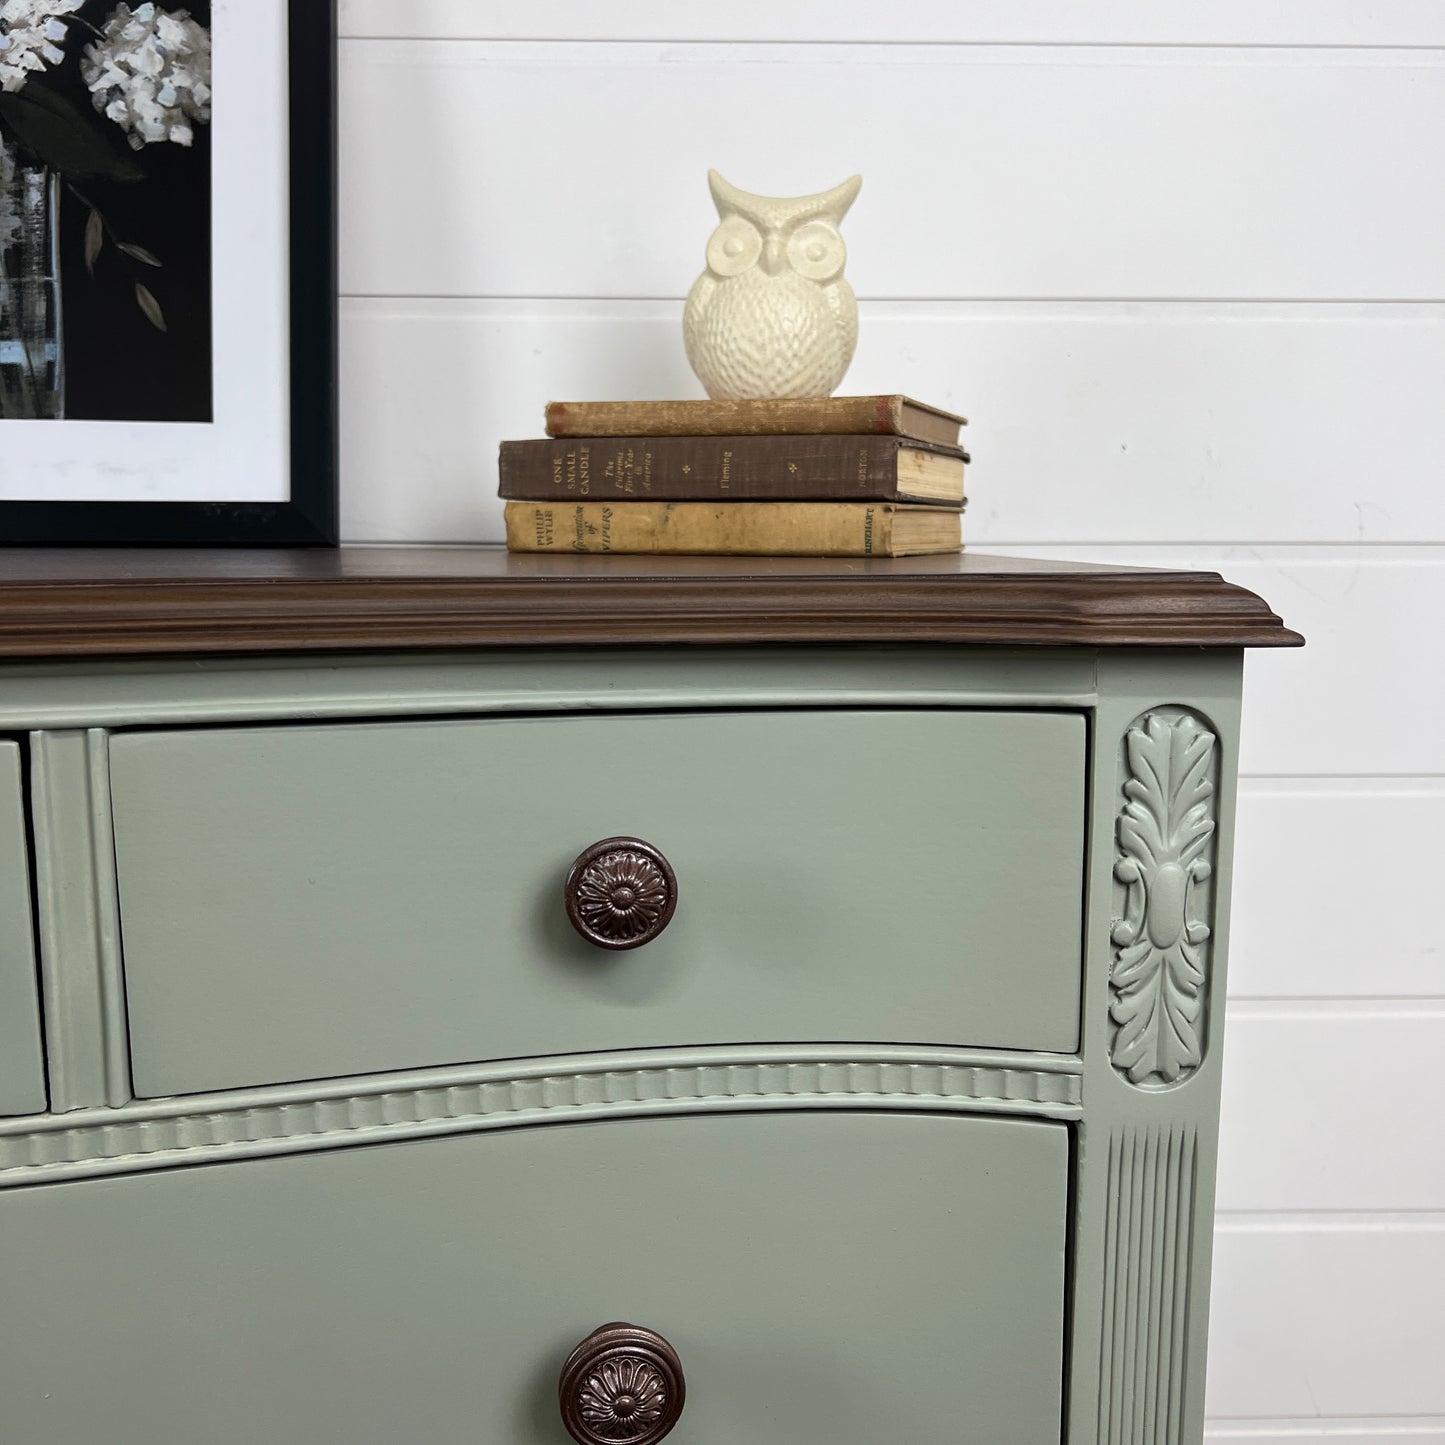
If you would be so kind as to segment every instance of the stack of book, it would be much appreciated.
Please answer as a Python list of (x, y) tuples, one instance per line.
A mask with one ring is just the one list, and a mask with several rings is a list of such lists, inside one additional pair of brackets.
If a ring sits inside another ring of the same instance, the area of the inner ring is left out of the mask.
[(838, 556), (893, 556), (960, 551), (966, 453), (958, 445), (963, 418), (898, 395), (755, 401), (557, 402), (547, 406), (545, 439), (501, 443), (499, 493), (505, 501), (507, 545), (511, 551), (536, 552)]

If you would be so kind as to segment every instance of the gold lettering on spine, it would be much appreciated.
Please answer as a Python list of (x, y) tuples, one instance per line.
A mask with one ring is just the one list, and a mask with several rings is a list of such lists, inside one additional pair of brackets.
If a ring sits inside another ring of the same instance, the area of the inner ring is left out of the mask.
[(584, 447), (577, 449), (569, 447), (551, 457), (551, 469), (553, 484), (558, 490), (570, 495), (588, 495), (591, 485), (589, 448)]
[(618, 446), (608, 454), (601, 473), (602, 480), (610, 483), (610, 490), (614, 495), (627, 496), (650, 493), (652, 484), (653, 454), (648, 450), (636, 451), (630, 447)]

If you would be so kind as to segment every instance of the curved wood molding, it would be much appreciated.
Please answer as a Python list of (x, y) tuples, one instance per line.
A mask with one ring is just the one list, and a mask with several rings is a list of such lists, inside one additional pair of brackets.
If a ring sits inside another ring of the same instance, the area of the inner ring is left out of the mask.
[(0, 550), (0, 658), (489, 646), (890, 642), (1024, 646), (1272, 647), (1303, 644), (1258, 596), (1209, 572), (1149, 570), (965, 554), (907, 559), (684, 558), (523, 556), (492, 549), (360, 548), (308, 551)]
[(1082, 1113), (1081, 1063), (1075, 1056), (998, 1053), (950, 1049), (786, 1045), (649, 1051), (644, 1055), (589, 1055), (529, 1066), (515, 1063), (180, 1097), (0, 1121), (0, 1188), (241, 1158), (251, 1158), (511, 1127), (658, 1114), (785, 1109), (873, 1108), (1077, 1119)]

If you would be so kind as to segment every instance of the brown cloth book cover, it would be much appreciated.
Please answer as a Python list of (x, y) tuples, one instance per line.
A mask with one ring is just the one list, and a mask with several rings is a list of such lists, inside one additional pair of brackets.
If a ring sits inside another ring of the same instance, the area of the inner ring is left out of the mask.
[(791, 436), (649, 437), (508, 441), (500, 444), (500, 494), (503, 498), (557, 501), (590, 499), (705, 501), (789, 500), (808, 501), (903, 501), (959, 505), (964, 495), (964, 454), (960, 449), (927, 447), (892, 436)]
[(556, 437), (835, 434), (877, 434), (905, 436), (941, 445), (957, 445), (965, 418), (899, 394), (870, 396), (751, 400), (691, 400), (552, 402), (546, 406), (546, 434)]
[(862, 503), (556, 502), (509, 501), (505, 507), (507, 546), (513, 552), (612, 553), (883, 557), (961, 550), (961, 511), (941, 507)]

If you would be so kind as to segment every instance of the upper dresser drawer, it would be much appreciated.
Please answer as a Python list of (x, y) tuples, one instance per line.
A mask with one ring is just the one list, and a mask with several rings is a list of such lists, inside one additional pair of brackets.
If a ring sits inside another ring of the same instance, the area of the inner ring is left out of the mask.
[[(1077, 1047), (1086, 726), (1080, 714), (942, 711), (794, 711), (567, 717), (157, 732), (114, 737), (110, 763), (135, 1090), (144, 1096), (503, 1058), (668, 1045), (866, 1040), (1070, 1051)], [(665, 932), (634, 952), (608, 952), (583, 941), (568, 924), (562, 887), (573, 859), (597, 839), (638, 836), (659, 848), (675, 870), (679, 904)]]

